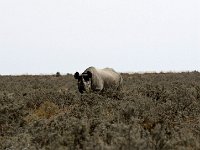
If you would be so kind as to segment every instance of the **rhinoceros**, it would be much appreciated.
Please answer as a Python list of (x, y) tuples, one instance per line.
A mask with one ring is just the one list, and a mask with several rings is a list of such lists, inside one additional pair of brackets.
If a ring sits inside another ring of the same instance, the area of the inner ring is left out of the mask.
[(113, 69), (111, 68), (98, 69), (94, 67), (88, 67), (80, 76), (79, 72), (77, 72), (74, 74), (74, 78), (78, 80), (78, 88), (80, 93), (92, 91), (100, 91), (105, 90), (111, 88), (114, 90), (119, 90), (122, 88), (122, 84), (123, 80), (122, 76)]

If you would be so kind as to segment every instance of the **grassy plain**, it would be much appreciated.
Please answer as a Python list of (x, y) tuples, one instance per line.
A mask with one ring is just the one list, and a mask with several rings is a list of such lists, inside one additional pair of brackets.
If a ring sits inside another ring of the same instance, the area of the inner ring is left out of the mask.
[(28, 75), (20, 76), (0, 76), (0, 149), (60, 149), (123, 149), (200, 149), (200, 72), (186, 72), (184, 73), (161, 73), (131, 74), (122, 74), (124, 81), (124, 88), (119, 94), (111, 90), (100, 94), (95, 93), (79, 95), (76, 85), (76, 82), (70, 74), (56, 77), (55, 75), (32, 76)]

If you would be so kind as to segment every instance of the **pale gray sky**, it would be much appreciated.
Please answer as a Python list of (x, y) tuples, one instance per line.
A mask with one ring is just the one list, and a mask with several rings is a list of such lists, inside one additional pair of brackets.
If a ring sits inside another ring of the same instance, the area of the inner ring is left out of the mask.
[(76, 71), (83, 71), (86, 67), (95, 66), (99, 68), (108, 67), (112, 67), (118, 71), (123, 72), (154, 71), (185, 71), (200, 70), (200, 4), (199, 0), (0, 0), (0, 74), (47, 74), (54, 73), (58, 71), (62, 73), (72, 73)]

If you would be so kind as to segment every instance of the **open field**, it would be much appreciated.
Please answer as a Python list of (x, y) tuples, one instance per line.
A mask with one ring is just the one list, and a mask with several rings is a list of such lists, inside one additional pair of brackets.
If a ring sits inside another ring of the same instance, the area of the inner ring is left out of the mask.
[(124, 81), (124, 89), (119, 93), (107, 92), (100, 95), (95, 93), (85, 94), (81, 97), (76, 86), (76, 81), (71, 74), (58, 77), (52, 75), (40, 76), (0, 76), (0, 149), (60, 149), (122, 149), (200, 149), (200, 72), (191, 72), (189, 73), (168, 73), (126, 74), (122, 74)]

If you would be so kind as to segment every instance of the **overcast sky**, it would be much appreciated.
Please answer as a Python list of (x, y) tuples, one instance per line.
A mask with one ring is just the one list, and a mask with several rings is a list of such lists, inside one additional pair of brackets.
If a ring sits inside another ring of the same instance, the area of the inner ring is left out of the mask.
[(112, 67), (116, 70), (121, 72), (158, 71), (189, 71), (196, 70), (200, 71), (200, 4), (199, 0), (0, 0), (0, 74), (52, 74), (58, 71), (62, 73), (73, 73), (76, 71), (82, 71), (90, 66), (95, 66), (99, 68)]

